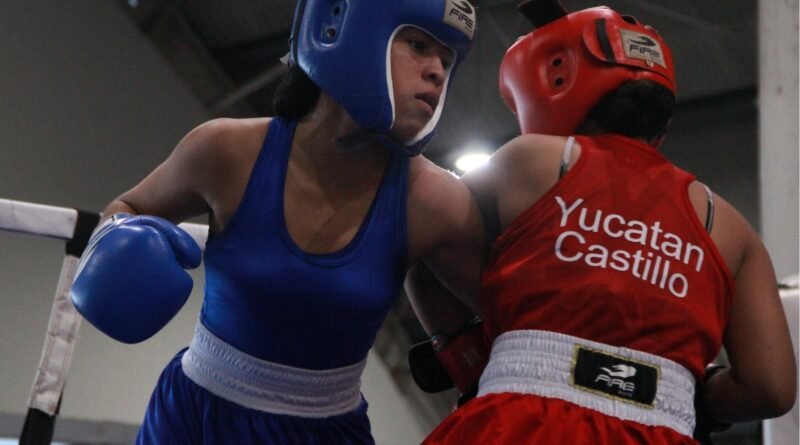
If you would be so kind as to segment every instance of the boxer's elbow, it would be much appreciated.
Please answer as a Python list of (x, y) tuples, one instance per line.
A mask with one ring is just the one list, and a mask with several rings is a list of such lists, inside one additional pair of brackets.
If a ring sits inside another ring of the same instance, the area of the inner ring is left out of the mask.
[(768, 402), (770, 413), (770, 417), (778, 417), (790, 411), (796, 402), (797, 386), (797, 367), (796, 362), (793, 356), (788, 356), (782, 366), (775, 368), (775, 375), (767, 381), (769, 382), (765, 397)]
[(782, 382), (764, 392), (763, 396), (765, 413), (764, 418), (771, 418), (778, 417), (790, 411), (793, 407), (796, 401), (796, 379), (792, 378), (790, 382)]
[(790, 373), (786, 372), (785, 375), (774, 375), (769, 378), (764, 378), (757, 382), (746, 383), (741, 386), (751, 393), (751, 401), (753, 410), (757, 412), (757, 417), (763, 419), (773, 418), (778, 417), (790, 411), (794, 405), (796, 398), (796, 379), (794, 372)]

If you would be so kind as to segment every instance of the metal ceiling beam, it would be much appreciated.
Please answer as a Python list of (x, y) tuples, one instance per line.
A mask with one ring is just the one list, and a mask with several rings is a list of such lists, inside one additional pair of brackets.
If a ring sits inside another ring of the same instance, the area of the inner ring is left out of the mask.
[[(659, 15), (691, 26), (734, 36), (736, 32), (713, 23), (705, 21), (684, 13), (678, 12), (677, 10), (655, 4), (653, 1), (631, 0), (615, 0), (621, 3)], [(484, 9), (499, 7), (510, 5), (517, 5), (521, 0), (476, 0), (477, 7)], [(585, 7), (598, 6), (587, 1)]]
[(702, 20), (666, 7), (656, 5), (651, 2), (636, 0), (616, 0), (618, 1), (649, 12), (674, 20), (674, 21), (707, 31), (713, 31), (733, 37), (739, 38), (741, 34), (735, 31), (704, 20)]
[(232, 107), (241, 102), (260, 89), (277, 81), (287, 70), (286, 64), (278, 62), (267, 69), (247, 82), (235, 88), (219, 100), (207, 105), (210, 113), (215, 116), (220, 116)]
[[(223, 95), (227, 98), (232, 95), (227, 91), (237, 91), (239, 88), (207, 47), (202, 39), (195, 31), (178, 9), (179, 0), (140, 0), (135, 5), (126, 0), (118, 0), (118, 3), (130, 13), (142, 31), (151, 41), (172, 67), (206, 106), (221, 103), (215, 99)], [(227, 111), (235, 107), (235, 114), (248, 116), (256, 114), (251, 105), (238, 101), (227, 100)]]
[(482, 9), (492, 8), (500, 6), (504, 6), (510, 4), (518, 4), (520, 0), (476, 0), (475, 2), (476, 6)]

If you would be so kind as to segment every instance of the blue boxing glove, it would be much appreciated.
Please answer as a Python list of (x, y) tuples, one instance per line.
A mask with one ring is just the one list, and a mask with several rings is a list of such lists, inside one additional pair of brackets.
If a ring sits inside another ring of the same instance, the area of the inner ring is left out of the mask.
[(71, 289), (71, 298), (78, 312), (95, 327), (109, 336), (124, 343), (138, 343), (151, 337), (167, 324), (177, 313), (189, 297), (193, 284), (192, 279), (183, 268), (195, 269), (201, 263), (201, 250), (189, 234), (167, 220), (153, 216), (134, 216), (127, 214), (115, 214), (106, 220), (93, 234), (85, 251), (80, 260)]

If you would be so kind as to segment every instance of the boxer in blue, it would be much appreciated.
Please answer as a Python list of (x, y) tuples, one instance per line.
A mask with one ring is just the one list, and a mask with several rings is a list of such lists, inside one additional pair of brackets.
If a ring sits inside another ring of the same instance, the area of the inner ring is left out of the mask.
[(183, 269), (200, 265), (200, 249), (174, 224), (203, 213), (209, 216), (210, 234), (204, 256), (206, 280), (204, 301), (193, 341), (167, 365), (154, 391), (136, 443), (207, 444), (254, 443), (287, 444), (374, 444), (358, 382), (375, 335), (401, 289), (406, 269), (422, 259), (458, 294), (477, 288), (478, 264), (461, 264), (459, 258), (476, 257), (483, 244), (478, 210), (467, 189), (453, 176), (418, 154), (430, 139), (443, 107), (449, 84), (471, 45), (475, 24), (475, 11), (466, 0), (409, 0), (405, 1), (299, 0), (290, 41), (289, 73), (276, 97), (276, 118), (211, 120), (191, 131), (157, 169), (105, 208), (106, 221), (95, 234), (79, 266), (72, 290), (74, 304), (89, 322), (113, 338), (130, 343), (146, 340), (164, 326), (187, 299), (193, 285)]

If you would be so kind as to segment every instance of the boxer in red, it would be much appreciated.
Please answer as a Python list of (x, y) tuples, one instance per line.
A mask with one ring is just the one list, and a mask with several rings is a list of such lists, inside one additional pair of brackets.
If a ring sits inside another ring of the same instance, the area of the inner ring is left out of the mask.
[[(498, 235), (483, 273), (479, 303), (486, 337), (492, 342), (491, 357), (480, 378), (478, 396), (454, 412), (427, 439), (425, 444), (692, 444), (696, 421), (741, 422), (777, 416), (791, 409), (796, 392), (796, 364), (771, 262), (759, 236), (737, 210), (690, 174), (674, 166), (658, 151), (673, 113), (676, 90), (673, 60), (668, 46), (655, 29), (603, 6), (567, 14), (555, 1), (527, 1), (521, 8), (537, 27), (508, 49), (500, 69), (501, 94), (519, 121), (523, 134), (501, 147), (486, 166), (462, 177), (480, 202), (486, 226)], [(725, 345), (731, 366), (713, 374), (705, 371)]]

